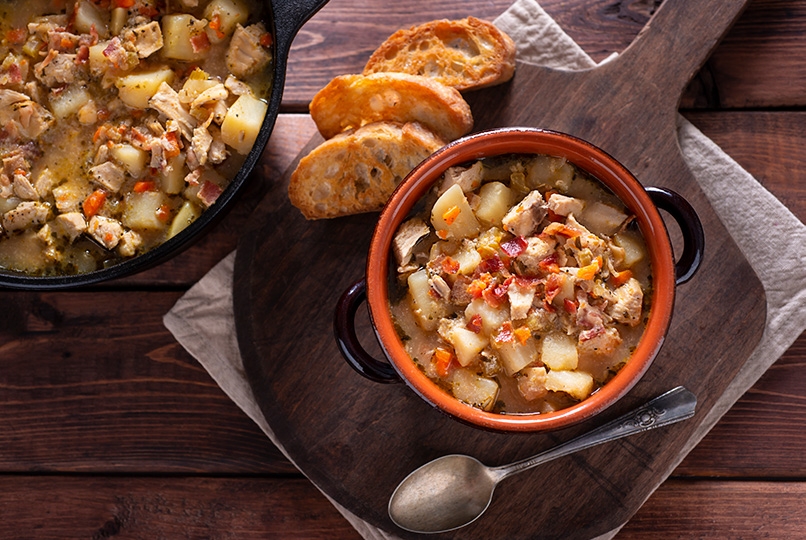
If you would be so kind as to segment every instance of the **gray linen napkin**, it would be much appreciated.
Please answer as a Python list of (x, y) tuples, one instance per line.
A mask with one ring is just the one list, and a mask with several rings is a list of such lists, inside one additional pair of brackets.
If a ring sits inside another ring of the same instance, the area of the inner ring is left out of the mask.
[[(680, 460), (692, 449), (743, 393), (752, 386), (765, 370), (781, 356), (806, 328), (806, 230), (806, 226), (750, 175), (690, 123), (680, 116), (678, 127), (679, 140), (685, 159), (716, 212), (761, 280), (767, 296), (767, 318), (764, 333), (755, 351), (689, 442)], [(232, 300), (232, 283), (234, 256), (232, 252), (182, 297), (164, 318), (164, 324), (181, 344), (196, 358), (223, 390), (266, 434), (278, 448), (285, 453), (262, 414), (246, 378), (235, 334)], [(518, 46), (518, 60), (561, 69), (581, 69), (595, 67), (595, 63), (556, 23), (534, 0), (518, 0), (496, 20), (495, 24), (511, 35)], [(367, 524), (331, 499), (335, 506), (365, 539), (389, 539), (396, 537)], [(612, 538), (618, 531), (611, 531), (599, 539)]]

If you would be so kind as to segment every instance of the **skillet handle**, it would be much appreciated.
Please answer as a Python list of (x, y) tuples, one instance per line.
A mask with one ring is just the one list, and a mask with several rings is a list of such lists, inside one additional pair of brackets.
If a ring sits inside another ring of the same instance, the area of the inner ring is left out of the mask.
[(675, 192), (664, 188), (652, 187), (646, 187), (645, 189), (655, 205), (659, 208), (668, 212), (679, 225), (683, 238), (683, 250), (675, 266), (676, 284), (679, 285), (690, 280), (697, 271), (702, 261), (705, 245), (704, 231), (700, 220), (696, 212), (687, 200)]
[(301, 27), (307, 21), (326, 4), (328, 0), (272, 0), (275, 29), (275, 36), (279, 58), (276, 60), (284, 62), (294, 38)]
[(342, 295), (337, 304), (334, 319), (334, 332), (339, 351), (352, 368), (367, 379), (381, 383), (394, 383), (401, 382), (400, 377), (390, 364), (376, 360), (361, 345), (355, 332), (355, 316), (359, 305), (366, 300), (366, 280), (362, 279), (350, 286)]

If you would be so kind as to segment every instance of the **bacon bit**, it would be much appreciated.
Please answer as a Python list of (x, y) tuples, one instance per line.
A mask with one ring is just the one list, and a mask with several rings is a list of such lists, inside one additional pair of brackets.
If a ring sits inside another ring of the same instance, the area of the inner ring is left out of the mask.
[(99, 108), (97, 112), (97, 117), (98, 121), (103, 122), (107, 120), (108, 120), (111, 115), (110, 111), (107, 109), (103, 108)]
[(169, 221), (171, 214), (171, 207), (167, 204), (163, 204), (156, 210), (156, 215), (159, 220), (163, 222)]
[(219, 14), (215, 14), (209, 22), (208, 27), (215, 31), (216, 37), (219, 39), (223, 39), (226, 35), (221, 29), (221, 19)]
[(512, 332), (514, 336), (521, 345), (524, 345), (531, 336), (531, 332), (528, 327), (517, 327)]
[(217, 199), (221, 195), (222, 191), (221, 187), (214, 183), (206, 180), (202, 185), (202, 188), (199, 190), (198, 197), (207, 207), (211, 206)]
[(577, 312), (578, 304), (576, 301), (569, 299), (564, 299), (564, 308), (569, 314), (573, 314)]
[(460, 263), (447, 255), (441, 262), (441, 267), (443, 272), (447, 274), (454, 275), (458, 273), (460, 269)]
[(511, 342), (513, 339), (513, 329), (510, 321), (506, 321), (500, 328), (497, 333), (494, 337), (494, 341), (499, 344)]
[(602, 263), (602, 259), (600, 255), (599, 257), (590, 264), (580, 268), (577, 273), (577, 278), (584, 280), (592, 280), (595, 276), (597, 272), (601, 269)]
[(493, 256), (486, 258), (482, 260), (478, 267), (481, 272), (490, 273), (501, 271), (504, 267), (503, 263), (497, 254), (494, 254)]
[(448, 235), (448, 231), (446, 230), (436, 230), (436, 234), (439, 238), (443, 240), (447, 239)]
[(156, 191), (156, 183), (153, 181), (139, 181), (134, 184), (133, 189), (134, 193), (140, 193), (152, 191)]
[(511, 282), (511, 279), (507, 279), (504, 283), (495, 285), (491, 287), (487, 287), (482, 293), (482, 296), (488, 305), (493, 308), (497, 308), (501, 306), (507, 296), (507, 291)]
[(447, 225), (452, 225), (460, 214), (461, 210), (456, 206), (451, 206), (447, 211), (443, 213), (442, 217), (444, 221), (445, 221)]
[(210, 49), (211, 45), (208, 37), (206, 33), (201, 32), (192, 36), (190, 39), (190, 42), (194, 53), (199, 53)]
[(88, 63), (90, 52), (88, 45), (81, 45), (78, 50), (76, 55), (75, 62), (76, 65), (80, 65)]
[(435, 366), (437, 374), (442, 378), (446, 378), (449, 375), (455, 359), (453, 352), (441, 347), (437, 347), (434, 352)]
[(477, 334), (481, 331), (483, 322), (480, 314), (474, 314), (466, 324), (466, 328), (472, 332)]
[(618, 287), (622, 285), (628, 281), (633, 277), (633, 272), (628, 269), (621, 272), (614, 272), (608, 280), (609, 284), (614, 287)]
[(467, 290), (470, 295), (475, 299), (481, 298), (484, 291), (489, 285), (491, 283), (492, 277), (488, 274), (483, 274), (478, 278), (473, 280), (468, 286)]
[(538, 264), (539, 269), (543, 272), (547, 274), (555, 274), (560, 271), (559, 267), (558, 260), (556, 253), (552, 253), (552, 254), (543, 259)]
[(107, 194), (102, 190), (96, 190), (88, 196), (83, 202), (82, 207), (84, 213), (87, 218), (89, 218), (97, 214), (106, 201)]
[(13, 45), (20, 45), (24, 43), (27, 37), (27, 30), (24, 28), (17, 28), (6, 31), (6, 38), (9, 43)]
[(9, 82), (13, 84), (21, 83), (23, 79), (22, 74), (20, 67), (17, 63), (14, 63), (9, 66), (8, 72)]
[(501, 243), (501, 248), (508, 256), (512, 258), (516, 258), (526, 250), (528, 244), (524, 238), (520, 236), (518, 236), (502, 244)]
[(260, 45), (265, 48), (269, 48), (272, 46), (273, 42), (273, 38), (271, 34), (269, 33), (265, 33), (260, 36), (259, 41)]

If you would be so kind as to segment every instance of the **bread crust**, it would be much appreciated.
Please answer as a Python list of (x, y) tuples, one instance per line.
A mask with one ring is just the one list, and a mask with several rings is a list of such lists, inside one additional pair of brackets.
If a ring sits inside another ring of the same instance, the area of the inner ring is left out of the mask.
[(503, 83), (511, 79), (515, 70), (516, 47), (514, 41), (491, 23), (474, 17), (458, 20), (437, 20), (395, 32), (372, 54), (365, 67), (363, 74), (382, 72), (401, 72), (430, 77), (437, 81), (461, 91), (476, 89)]
[(380, 121), (388, 121), (402, 123), (417, 122), (428, 128), (444, 140), (454, 140), (469, 132), (473, 126), (472, 114), (468, 104), (457, 90), (425, 77), (403, 73), (390, 73), (383, 72), (366, 75), (354, 74), (338, 76), (315, 95), (309, 106), (310, 113), (323, 137), (328, 139), (346, 130), (358, 128), (367, 124)]
[(339, 134), (325, 141), (304, 157), (300, 161), (290, 178), (288, 193), (290, 201), (309, 220), (337, 217), (380, 210), (399, 183), (420, 162), (446, 143), (427, 128), (415, 123), (402, 124), (389, 122), (378, 122)]

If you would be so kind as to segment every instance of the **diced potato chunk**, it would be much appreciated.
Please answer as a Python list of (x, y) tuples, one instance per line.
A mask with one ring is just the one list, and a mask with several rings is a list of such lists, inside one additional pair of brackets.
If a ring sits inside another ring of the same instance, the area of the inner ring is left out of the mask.
[(167, 166), (161, 172), (161, 178), (160, 187), (165, 193), (172, 194), (180, 194), (185, 187), (185, 180), (186, 172), (184, 168), (186, 158), (184, 154), (178, 154), (168, 160)]
[(492, 335), (498, 330), (509, 317), (509, 310), (503, 307), (499, 308), (493, 308), (481, 298), (473, 300), (467, 307), (465, 311), (465, 318), (469, 321), (473, 316), (477, 314), (481, 317), (482, 323), (482, 329), (485, 334)]
[(514, 196), (511, 189), (502, 183), (498, 182), (490, 182), (482, 186), (479, 191), (479, 202), (475, 212), (477, 218), (488, 224), (501, 226), (501, 221), (513, 204), (514, 200)]
[(167, 197), (162, 192), (152, 191), (154, 192), (130, 193), (125, 197), (122, 221), (125, 226), (132, 229), (159, 230), (166, 228), (167, 224), (161, 217), (161, 207), (168, 202)]
[(91, 96), (88, 91), (84, 87), (77, 85), (71, 85), (66, 87), (63, 91), (49, 96), (50, 108), (54, 115), (60, 119), (64, 119), (77, 113), (79, 109), (91, 101)]
[(621, 210), (607, 204), (602, 203), (598, 201), (594, 201), (586, 206), (582, 212), (578, 217), (579, 222), (592, 232), (601, 235), (611, 235), (616, 232), (627, 217)]
[(147, 108), (150, 100), (158, 90), (162, 83), (171, 84), (176, 74), (169, 67), (164, 67), (153, 70), (126, 75), (116, 80), (115, 84), (118, 89), (120, 99), (127, 105), (134, 108), (143, 109)]
[(558, 392), (565, 392), (575, 399), (579, 400), (583, 400), (589, 396), (593, 389), (594, 383), (593, 377), (586, 373), (579, 371), (570, 371), (552, 370), (547, 373), (546, 380), (546, 389)]
[(147, 152), (128, 144), (116, 144), (110, 150), (110, 154), (133, 178), (141, 178), (149, 162), (149, 156)]
[(494, 405), (498, 394), (499, 388), (498, 383), (494, 380), (482, 377), (466, 369), (459, 368), (453, 371), (450, 378), (453, 394), (459, 400), (486, 410), (490, 410)]
[(268, 107), (265, 102), (248, 95), (240, 95), (229, 109), (221, 125), (221, 137), (225, 144), (235, 149), (239, 154), (244, 155), (248, 154), (254, 144), (263, 122)]
[(210, 48), (194, 47), (193, 40), (199, 40), (203, 34), (205, 40), (209, 39), (205, 30), (206, 23), (188, 14), (173, 14), (163, 16), (161, 22), (164, 45), (161, 52), (165, 58), (183, 61), (197, 61), (203, 59)]
[(201, 211), (198, 206), (187, 200), (180, 209), (171, 224), (168, 234), (168, 238), (171, 238), (181, 232), (201, 215)]
[(105, 38), (109, 35), (108, 28), (108, 21), (106, 20), (105, 13), (100, 10), (87, 0), (80, 0), (75, 8), (73, 24), (76, 30), (81, 33), (89, 34), (94, 27), (100, 38)]
[(455, 238), (464, 238), (479, 234), (480, 226), (460, 186), (454, 184), (439, 197), (432, 208), (431, 219), (432, 225), (436, 230), (438, 235)]
[[(227, 36), (231, 35), (235, 29), (237, 24), (245, 24), (249, 16), (248, 7), (238, 0), (212, 0), (207, 6), (204, 11), (204, 16), (210, 23), (210, 27), (208, 31), (211, 41), (218, 42), (222, 40)], [(211, 27), (217, 25), (217, 29)]]
[(518, 340), (514, 340), (501, 344), (497, 350), (500, 358), (507, 374), (511, 376), (538, 359), (538, 353), (535, 340), (529, 337), (522, 345)]
[(110, 70), (112, 66), (112, 62), (103, 54), (104, 50), (108, 47), (109, 43), (108, 41), (101, 41), (89, 47), (89, 64), (90, 70), (93, 75), (101, 75)]
[(472, 274), (481, 262), (482, 260), (481, 256), (470, 241), (466, 241), (452, 257), (459, 265), (459, 274), (465, 275)]
[(577, 368), (578, 364), (578, 354), (576, 342), (572, 337), (563, 333), (553, 332), (545, 336), (543, 340), (541, 355), (541, 361), (552, 370), (573, 370)]
[(481, 333), (475, 333), (460, 324), (452, 324), (449, 329), (446, 337), (453, 347), (459, 364), (465, 367), (477, 358), (481, 352), (489, 343), (488, 338)]
[(644, 259), (646, 255), (645, 250), (641, 242), (633, 233), (626, 231), (622, 231), (614, 236), (615, 243), (624, 250), (623, 268), (629, 268)]
[(574, 178), (574, 167), (563, 158), (547, 156), (538, 156), (529, 163), (527, 173), (527, 183), (533, 189), (537, 188), (541, 186), (546, 186), (559, 189), (561, 191), (568, 191)]
[(448, 305), (445, 301), (435, 298), (430, 292), (430, 286), (428, 276), (426, 271), (422, 269), (411, 274), (408, 278), (409, 293), (411, 298), (413, 310), (421, 327), (427, 330), (436, 330), (440, 319), (448, 314)]

